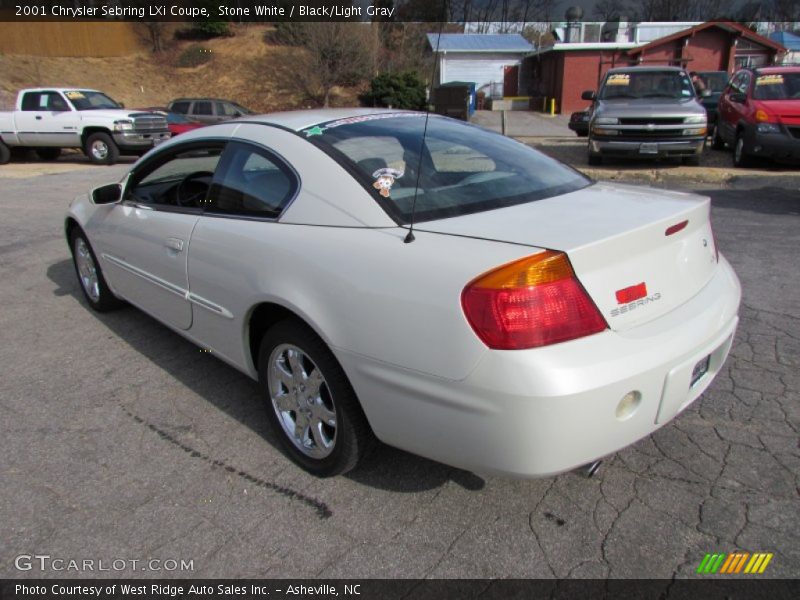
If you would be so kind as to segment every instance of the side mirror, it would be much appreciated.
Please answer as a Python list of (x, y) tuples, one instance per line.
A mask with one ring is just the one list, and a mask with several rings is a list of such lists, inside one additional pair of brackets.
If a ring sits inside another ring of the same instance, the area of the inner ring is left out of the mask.
[(91, 193), (91, 197), (94, 204), (112, 204), (120, 201), (122, 194), (122, 185), (118, 183), (113, 183), (94, 188)]
[(583, 100), (594, 101), (596, 98), (596, 93), (593, 91), (589, 90), (582, 92), (581, 99)]
[(746, 94), (739, 92), (732, 92), (729, 97), (730, 101), (741, 104), (746, 104)]

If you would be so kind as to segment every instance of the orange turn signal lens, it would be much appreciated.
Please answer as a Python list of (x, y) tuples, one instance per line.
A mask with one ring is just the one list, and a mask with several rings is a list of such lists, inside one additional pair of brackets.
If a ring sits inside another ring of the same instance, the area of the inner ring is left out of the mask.
[(769, 121), (769, 114), (765, 111), (761, 109), (758, 109), (755, 113), (755, 120), (758, 122), (765, 122)]
[(541, 253), (514, 261), (477, 278), (472, 284), (474, 288), (495, 289), (508, 289), (521, 288), (543, 284), (575, 276), (573, 270), (565, 254), (561, 252), (547, 250)]

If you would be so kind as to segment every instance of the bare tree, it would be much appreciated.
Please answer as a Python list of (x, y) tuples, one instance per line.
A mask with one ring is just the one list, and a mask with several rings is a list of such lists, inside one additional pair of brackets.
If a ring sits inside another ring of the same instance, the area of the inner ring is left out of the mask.
[(772, 0), (770, 10), (773, 21), (794, 22), (800, 21), (800, 3), (796, 0)]
[(152, 52), (157, 53), (164, 51), (165, 35), (165, 31), (167, 23), (160, 21), (145, 21), (136, 25), (137, 32), (140, 38), (146, 41), (151, 47)]
[(373, 29), (369, 23), (333, 22), (319, 22), (297, 23), (297, 32), (298, 48), (294, 55), (293, 71), (297, 84), (308, 97), (320, 103), (325, 107), (329, 106), (333, 87), (354, 85), (371, 76), (374, 70), (375, 60)]
[(611, 21), (623, 16), (630, 16), (630, 10), (624, 0), (598, 0), (593, 8), (592, 13), (593, 16), (602, 21)]

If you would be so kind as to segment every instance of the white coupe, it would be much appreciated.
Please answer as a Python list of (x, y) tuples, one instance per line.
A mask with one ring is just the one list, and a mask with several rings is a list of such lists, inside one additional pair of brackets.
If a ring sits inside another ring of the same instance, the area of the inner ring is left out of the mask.
[(103, 312), (129, 302), (261, 383), (272, 426), (292, 460), (318, 476), (348, 472), (378, 441), (476, 473), (530, 477), (561, 473), (619, 450), (668, 423), (704, 391), (725, 362), (736, 329), (741, 291), (736, 275), (716, 247), (709, 219), (710, 200), (696, 195), (596, 182), (521, 143), (468, 124), (425, 113), (352, 109), (292, 112), (242, 119), (189, 132), (156, 148), (136, 163), (120, 183), (102, 186), (72, 202), (65, 220), (66, 232), (80, 284), (90, 307)]

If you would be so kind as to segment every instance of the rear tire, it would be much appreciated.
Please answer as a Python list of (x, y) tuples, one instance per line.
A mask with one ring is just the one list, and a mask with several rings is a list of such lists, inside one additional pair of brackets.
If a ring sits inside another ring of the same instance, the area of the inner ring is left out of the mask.
[(112, 165), (116, 163), (119, 157), (119, 149), (111, 137), (107, 133), (99, 132), (90, 135), (86, 140), (84, 148), (85, 155), (94, 163), (97, 164)]
[(744, 132), (739, 132), (736, 138), (733, 155), (733, 162), (735, 167), (744, 168), (752, 166), (753, 162), (752, 156), (748, 153), (748, 149), (744, 139)]
[(262, 339), (258, 359), (259, 384), (264, 392), (270, 426), (280, 440), (286, 454), (297, 464), (315, 476), (329, 477), (349, 472), (375, 447), (376, 441), (354, 391), (340, 365), (323, 340), (304, 324), (294, 319), (287, 319), (277, 323), (267, 331)]
[(35, 151), (40, 160), (45, 161), (53, 161), (58, 159), (62, 152), (61, 148), (40, 148)]
[(0, 140), (0, 165), (7, 164), (10, 160), (11, 156), (11, 152), (9, 148)]
[(70, 233), (70, 248), (72, 252), (74, 266), (83, 295), (90, 307), (97, 312), (107, 312), (122, 307), (125, 303), (114, 295), (109, 288), (105, 280), (96, 257), (84, 233), (77, 227)]

